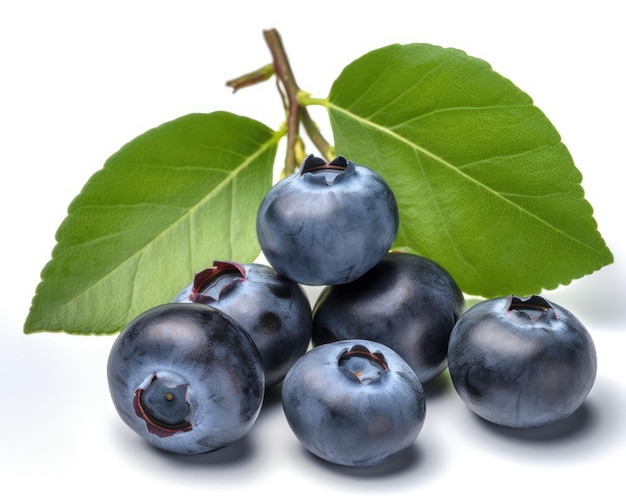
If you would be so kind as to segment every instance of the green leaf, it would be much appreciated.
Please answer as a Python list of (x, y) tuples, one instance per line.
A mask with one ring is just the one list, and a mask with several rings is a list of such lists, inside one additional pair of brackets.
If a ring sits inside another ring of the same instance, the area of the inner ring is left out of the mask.
[(371, 52), (348, 65), (332, 85), (327, 104), (337, 153), (376, 170), (388, 181), (399, 201), (401, 226), (396, 243), (397, 247), (407, 247), (438, 262), (452, 274), (466, 293), (488, 297), (513, 293), (523, 295), (550, 289), (597, 270), (613, 261), (613, 257), (598, 231), (591, 207), (584, 197), (581, 175), (553, 125), (526, 94), (484, 62), (460, 51), (424, 44), (391, 45)]
[(270, 187), (279, 135), (257, 121), (223, 112), (191, 114), (164, 124), (134, 139), (107, 160), (103, 168), (92, 176), (68, 209), (68, 215), (57, 231), (57, 242), (50, 261), (44, 268), (24, 329), (26, 333), (41, 331), (95, 334), (117, 332), (138, 314), (153, 306), (169, 301), (193, 279), (193, 274), (211, 265), (214, 259), (248, 262), (256, 258), (260, 252), (255, 229), (257, 210), (262, 198)]

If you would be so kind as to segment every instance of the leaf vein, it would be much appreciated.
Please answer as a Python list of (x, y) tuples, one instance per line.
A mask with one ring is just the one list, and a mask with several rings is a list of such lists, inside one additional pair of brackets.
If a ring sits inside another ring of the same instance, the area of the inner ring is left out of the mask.
[[(216, 196), (215, 194), (226, 188), (235, 180), (237, 175), (244, 170), (273, 146), (278, 140), (280, 136), (272, 135), (269, 140), (261, 144), (254, 154), (244, 158), (242, 162), (231, 170), (229, 174), (214, 187), (209, 193), (171, 224), (163, 231), (157, 234), (138, 251), (131, 254), (98, 279), (91, 282), (81, 290), (76, 292), (72, 298), (61, 304), (54, 310), (49, 312), (49, 316), (55, 315), (62, 310), (70, 308), (92, 290), (112, 277), (117, 272), (131, 263), (136, 258), (140, 260), (134, 268), (134, 276), (136, 276), (140, 268), (140, 262), (147, 248), (156, 245), (170, 234), (173, 228), (187, 221), (194, 216), (199, 207), (203, 206)], [(131, 306), (129, 303), (129, 311), (130, 311)], [(133, 295), (136, 295), (133, 290)]]
[(553, 231), (563, 236), (567, 239), (597, 254), (600, 252), (597, 249), (555, 226), (549, 222), (515, 203), (487, 185), (470, 176), (451, 163), (440, 156), (398, 134), (389, 128), (377, 123), (370, 121), (363, 117), (355, 114), (331, 102), (328, 107), (335, 112), (343, 115), (367, 128), (368, 127), (386, 135), (398, 142), (406, 145), (414, 150), (415, 152), (420, 153), (434, 160), (438, 163), (461, 176), (467, 181), (474, 184), (507, 204), (524, 213), (529, 217), (548, 227)]

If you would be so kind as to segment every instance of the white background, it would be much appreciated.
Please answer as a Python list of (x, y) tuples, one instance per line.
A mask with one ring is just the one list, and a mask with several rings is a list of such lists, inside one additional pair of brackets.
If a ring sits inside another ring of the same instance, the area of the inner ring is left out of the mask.
[[(184, 1), (31, 1), (3, 2), (0, 8), (0, 205), (2, 237), (0, 267), (0, 484), (7, 500), (45, 498), (54, 493), (71, 500), (98, 497), (113, 499), (214, 499), (222, 494), (287, 498), (340, 496), (344, 499), (451, 499), (454, 494), (493, 499), (563, 499), (586, 495), (608, 499), (626, 499), (621, 462), (626, 461), (626, 385), (623, 358), (626, 351), (624, 200), (622, 174), (624, 167), (624, 36), (620, 2), (481, 1), (369, 2)], [(150, 128), (187, 113), (225, 110), (252, 116), (277, 129), (283, 118), (277, 92), (271, 82), (233, 95), (223, 82), (271, 61), (261, 30), (274, 27), (280, 30), (300, 87), (323, 98), (343, 66), (370, 50), (392, 43), (426, 42), (461, 49), (486, 61), (532, 96), (560, 132), (584, 177), (583, 184), (602, 233), (615, 256), (616, 263), (546, 295), (572, 311), (586, 324), (597, 344), (599, 367), (597, 382), (580, 412), (559, 427), (528, 434), (508, 432), (484, 424), (467, 411), (445, 379), (429, 392), (426, 422), (414, 448), (382, 468), (360, 470), (330, 466), (306, 453), (289, 430), (276, 395), (270, 397), (253, 430), (242, 442), (215, 454), (182, 458), (152, 449), (126, 428), (111, 406), (104, 368), (113, 337), (73, 336), (58, 333), (22, 334), (22, 326), (43, 265), (49, 260), (56, 230), (66, 214), (67, 205), (91, 175), (123, 144)]]

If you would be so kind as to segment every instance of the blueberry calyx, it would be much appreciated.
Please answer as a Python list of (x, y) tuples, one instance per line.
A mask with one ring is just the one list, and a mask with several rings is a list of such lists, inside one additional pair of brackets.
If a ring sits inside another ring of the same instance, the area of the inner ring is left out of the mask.
[(355, 164), (341, 156), (337, 156), (334, 160), (327, 162), (323, 159), (310, 154), (303, 162), (300, 169), (300, 178), (309, 173), (309, 179), (314, 182), (331, 186), (347, 175), (355, 174)]
[(192, 426), (188, 419), (190, 407), (187, 397), (187, 384), (180, 384), (171, 386), (163, 382), (154, 374), (147, 385), (136, 390), (133, 400), (133, 408), (136, 414), (145, 421), (149, 432), (161, 438), (168, 437), (180, 432), (186, 432), (191, 430)]
[(528, 298), (521, 298), (514, 295), (509, 295), (506, 305), (507, 313), (512, 315), (512, 318), (519, 318), (519, 320), (528, 321), (535, 323), (542, 320), (547, 321), (558, 318), (557, 312), (550, 303), (543, 297), (536, 295), (529, 296)]
[(341, 370), (352, 379), (356, 379), (361, 385), (367, 385), (376, 380), (383, 374), (388, 371), (388, 365), (382, 353), (378, 352), (372, 352), (362, 345), (356, 345), (351, 348), (345, 350), (338, 356), (338, 365)]
[(206, 304), (216, 301), (224, 294), (238, 283), (246, 279), (246, 272), (245, 267), (238, 263), (230, 261), (214, 261), (213, 266), (195, 274), (193, 286), (189, 298), (191, 302)]

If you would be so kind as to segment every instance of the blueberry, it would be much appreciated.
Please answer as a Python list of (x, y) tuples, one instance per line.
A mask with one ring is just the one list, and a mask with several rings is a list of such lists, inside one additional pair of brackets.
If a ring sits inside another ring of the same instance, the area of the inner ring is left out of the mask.
[(388, 346), (404, 358), (424, 384), (445, 370), (449, 337), (455, 323), (463, 311), (465, 303), (461, 290), (447, 271), (436, 263), (423, 257), (408, 253), (393, 252), (388, 254), (373, 268), (360, 278), (350, 283), (324, 287), (313, 309), (313, 344), (318, 345), (338, 340), (349, 339), (357, 337), (379, 342)]
[(138, 316), (125, 327), (114, 342), (108, 359), (107, 374), (110, 392), (115, 408), (124, 422), (147, 442), (161, 449), (182, 454), (195, 454), (209, 452), (222, 448), (240, 439), (251, 429), (260, 411), (264, 395), (264, 375), (259, 354), (254, 344), (242, 327), (221, 311), (206, 305), (173, 303), (155, 307)]
[(568, 417), (582, 405), (594, 383), (597, 369), (597, 357), (593, 341), (588, 332), (578, 319), (566, 309), (539, 296), (522, 298), (510, 295), (481, 302), (466, 311), (456, 324), (451, 335), (448, 355), (450, 376), (458, 394), (473, 412), (490, 422), (512, 428), (527, 428), (543, 426)]
[(372, 170), (339, 157), (329, 163), (310, 154), (303, 162), (299, 171), (273, 186), (263, 199), (257, 214), (257, 234), (260, 246), (267, 260), (276, 271), (295, 282), (308, 285), (321, 285), (343, 283), (356, 279), (376, 264), (391, 248), (399, 227), (399, 215), (396, 200), (391, 190), (382, 177)]
[(290, 366), (308, 349), (312, 334), (312, 315), (309, 300), (300, 285), (283, 277), (270, 267), (259, 263), (240, 264), (235, 262), (214, 261), (213, 266), (195, 275), (194, 281), (174, 298), (174, 302), (192, 302), (210, 305), (226, 313), (244, 327), (258, 348), (264, 368), (266, 386), (269, 387), (281, 382)]
[(334, 342), (313, 348), (300, 358), (287, 373), (282, 385), (282, 400), (284, 413), (290, 427), (305, 449), (328, 462), (346, 466), (371, 466), (380, 464), (413, 445), (424, 423), (426, 406), (423, 389), (418, 378), (405, 361), (387, 346), (372, 341), (356, 339)]

